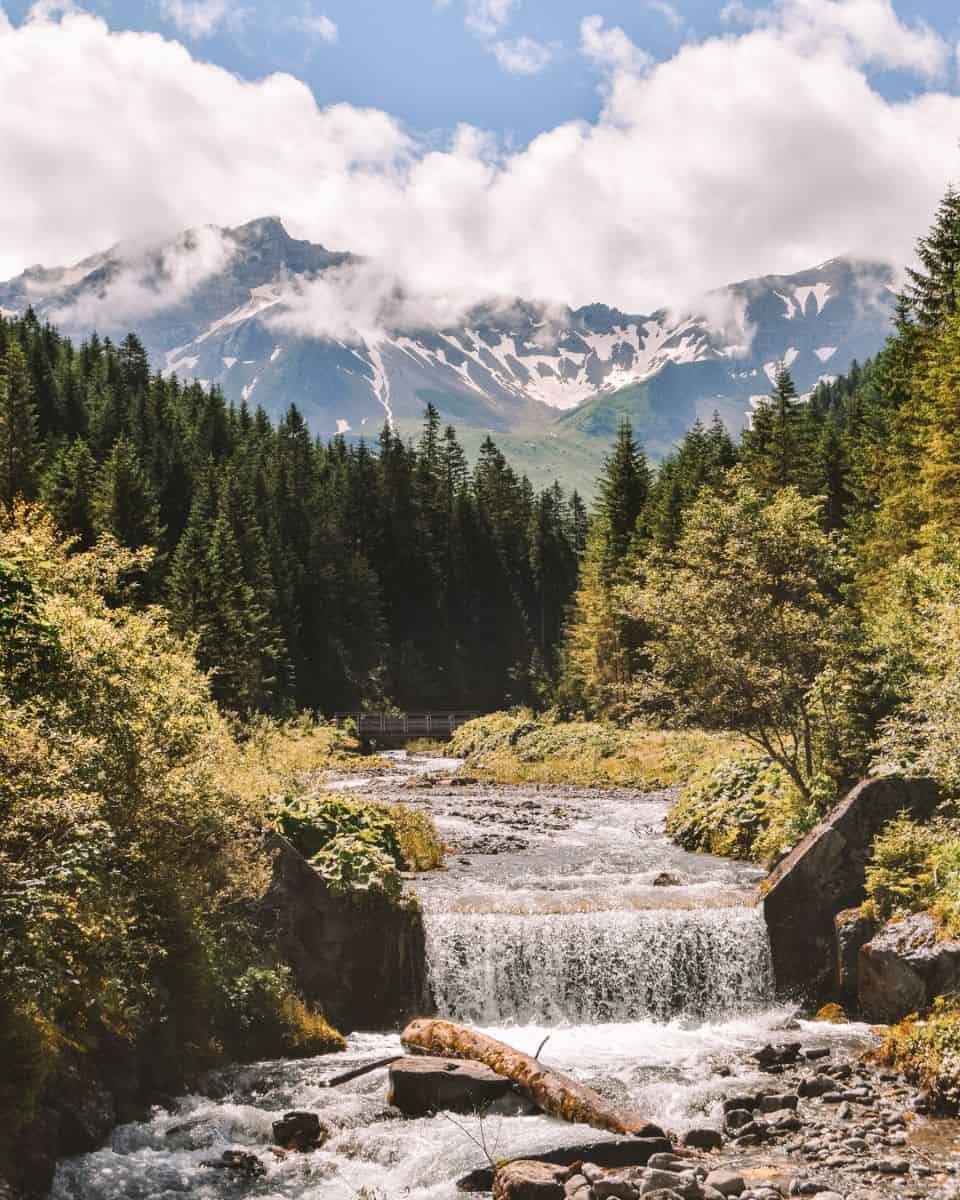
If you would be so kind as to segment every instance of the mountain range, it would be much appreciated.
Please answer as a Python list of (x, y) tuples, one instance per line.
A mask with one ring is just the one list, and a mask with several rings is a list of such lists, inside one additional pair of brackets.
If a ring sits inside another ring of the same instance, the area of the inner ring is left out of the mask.
[(778, 362), (788, 363), (801, 393), (878, 351), (889, 333), (895, 296), (894, 269), (887, 263), (838, 257), (798, 274), (766, 276), (732, 284), (687, 307), (633, 315), (599, 303), (575, 309), (515, 298), (472, 307), (449, 323), (426, 322), (394, 283), (372, 316), (363, 292), (365, 259), (290, 237), (279, 218), (266, 217), (232, 229), (204, 227), (156, 242), (123, 243), (68, 268), (32, 267), (0, 285), (0, 311), (21, 312), (29, 305), (75, 338), (98, 332), (118, 339), (132, 328), (141, 338), (156, 368), (220, 386), (230, 400), (263, 406), (274, 418), (295, 402), (317, 435), (375, 438), (385, 419), (405, 433), (418, 427), (428, 400), (456, 427), (469, 454), (488, 432), (538, 485), (559, 480), (588, 494), (621, 417), (628, 416), (652, 460), (663, 456), (696, 418), (718, 413), (733, 433), (742, 429), (757, 398), (767, 394)]

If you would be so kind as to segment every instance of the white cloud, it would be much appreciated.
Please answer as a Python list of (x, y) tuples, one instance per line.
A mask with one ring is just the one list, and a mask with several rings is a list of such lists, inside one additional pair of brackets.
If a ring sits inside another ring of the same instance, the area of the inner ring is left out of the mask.
[(290, 27), (309, 36), (328, 43), (335, 43), (338, 39), (338, 26), (328, 15), (314, 13), (309, 5), (305, 5), (305, 12), (299, 16), (291, 17), (287, 22)]
[(667, 0), (645, 0), (646, 7), (660, 16), (675, 29), (679, 29), (685, 24), (685, 20), (674, 4)]
[(236, 8), (229, 0), (162, 0), (163, 10), (180, 32), (193, 39), (211, 36), (224, 26), (235, 22), (237, 17)]
[[(62, 307), (53, 313), (54, 320), (64, 324), (95, 327), (103, 331), (114, 326), (117, 313), (123, 314), (121, 324), (133, 323), (185, 298), (203, 281), (225, 268), (237, 251), (236, 245), (219, 230), (208, 225), (180, 236), (157, 251), (149, 238), (116, 247), (116, 257), (123, 263), (98, 294), (84, 293), (81, 300)], [(38, 296), (43, 296), (43, 287), (33, 287), (32, 291)]]
[(543, 44), (527, 36), (522, 36), (510, 41), (500, 41), (494, 44), (493, 51), (501, 67), (509, 73), (517, 75), (532, 75), (539, 74), (553, 61), (555, 52), (554, 47)]
[(594, 14), (583, 18), (580, 25), (580, 52), (597, 67), (604, 72), (615, 72), (620, 71), (639, 72), (651, 64), (653, 59), (638, 47), (620, 26), (605, 28), (602, 16)]
[(467, 0), (466, 26), (471, 32), (480, 37), (494, 37), (508, 24), (518, 0)]
[(752, 11), (744, 9), (735, 0), (726, 10), (734, 19), (753, 24), (758, 28), (774, 30), (789, 44), (801, 52), (811, 54), (840, 53), (854, 63), (888, 69), (908, 69), (932, 80), (945, 76), (950, 60), (950, 47), (941, 36), (922, 21), (904, 22), (898, 17), (891, 0), (781, 0), (771, 8)]
[[(667, 63), (649, 64), (601, 23), (588, 25), (586, 41), (609, 78), (602, 113), (596, 121), (562, 123), (516, 151), (467, 126), (444, 146), (420, 145), (387, 113), (342, 104), (319, 109), (309, 87), (285, 74), (251, 82), (193, 58), (185, 47), (154, 34), (111, 33), (102, 19), (79, 13), (0, 27), (0, 178), (17, 180), (0, 207), (0, 279), (33, 262), (66, 264), (128, 238), (210, 224), (233, 225), (267, 213), (280, 213), (292, 234), (366, 255), (382, 265), (356, 274), (348, 313), (351, 326), (368, 327), (402, 296), (403, 312), (445, 313), (493, 295), (539, 297), (577, 304), (599, 299), (638, 313), (752, 275), (801, 269), (843, 252), (907, 260), (950, 178), (960, 175), (956, 143), (960, 98), (933, 90), (891, 104), (869, 86), (868, 70), (896, 63), (928, 78), (952, 50), (923, 28), (898, 22), (888, 0), (790, 0), (738, 33), (685, 45)], [(300, 301), (301, 320), (330, 309), (329, 295)], [(191, 275), (170, 269), (172, 290), (190, 286)]]

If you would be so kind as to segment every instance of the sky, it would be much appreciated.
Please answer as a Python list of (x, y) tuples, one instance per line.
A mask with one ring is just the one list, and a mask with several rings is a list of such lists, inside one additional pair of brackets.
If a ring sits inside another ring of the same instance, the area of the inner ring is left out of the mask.
[(359, 289), (377, 298), (401, 288), (440, 320), (463, 303), (492, 295), (519, 295), (571, 304), (599, 299), (641, 312), (753, 274), (798, 270), (843, 252), (904, 263), (949, 181), (960, 177), (960, 8), (950, 0), (347, 0), (89, 0), (67, 4), (0, 1), (0, 279), (35, 263), (65, 265), (122, 240), (155, 238), (203, 224), (232, 225), (269, 213), (281, 216), (292, 234), (371, 257)]

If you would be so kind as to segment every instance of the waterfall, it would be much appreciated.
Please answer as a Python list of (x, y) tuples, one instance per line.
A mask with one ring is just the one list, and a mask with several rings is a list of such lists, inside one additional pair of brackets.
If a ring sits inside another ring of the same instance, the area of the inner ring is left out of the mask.
[(743, 1012), (773, 998), (773, 983), (769, 947), (762, 912), (753, 906), (683, 910), (615, 911), (538, 915), (425, 912), (428, 970), (438, 1013), (453, 1019), (482, 1024), (525, 1023), (568, 1023), (587, 1024), (644, 1019), (665, 1020), (681, 1015), (704, 1018)]

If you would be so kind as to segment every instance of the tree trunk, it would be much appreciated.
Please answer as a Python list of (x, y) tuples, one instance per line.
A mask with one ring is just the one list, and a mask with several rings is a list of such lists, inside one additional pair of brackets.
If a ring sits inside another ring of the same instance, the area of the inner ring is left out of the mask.
[(566, 1121), (582, 1123), (618, 1134), (649, 1138), (664, 1136), (661, 1129), (636, 1113), (616, 1108), (593, 1090), (546, 1067), (536, 1059), (467, 1027), (446, 1020), (418, 1019), (410, 1023), (400, 1036), (403, 1044), (412, 1049), (438, 1056), (475, 1060), (483, 1063), (498, 1073), (511, 1079), (517, 1088), (544, 1112)]

